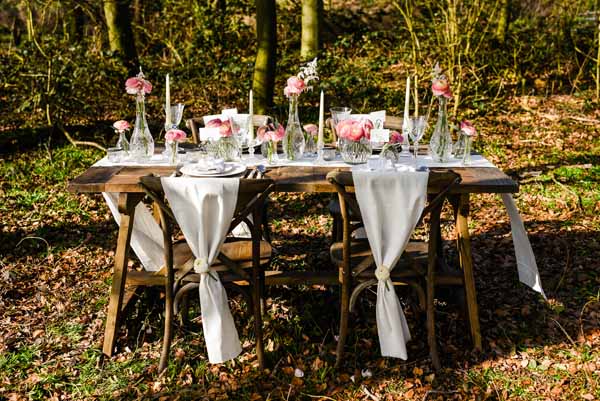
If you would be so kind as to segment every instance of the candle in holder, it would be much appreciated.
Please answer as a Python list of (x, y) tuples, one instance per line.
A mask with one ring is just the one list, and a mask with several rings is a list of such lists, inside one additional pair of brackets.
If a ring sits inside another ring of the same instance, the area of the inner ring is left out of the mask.
[(248, 134), (248, 138), (250, 141), (254, 139), (253, 117), (253, 93), (252, 89), (250, 89), (249, 94), (249, 117)]
[(406, 80), (405, 104), (404, 113), (404, 117), (405, 123), (402, 124), (404, 125), (408, 122), (409, 114), (410, 91), (410, 77), (408, 76)]
[(419, 117), (419, 112), (418, 108), (419, 104), (418, 95), (418, 79), (416, 74), (414, 80), (415, 81), (414, 96), (414, 103), (415, 111), (414, 113), (415, 117)]
[(324, 95), (323, 91), (321, 91), (320, 96), (319, 112), (318, 129), (318, 134), (317, 145), (319, 148), (324, 146), (324, 141), (323, 133), (324, 127)]
[(166, 76), (166, 101), (165, 106), (166, 118), (166, 122), (165, 124), (170, 130), (171, 126), (171, 117), (170, 96), (170, 78), (168, 73)]

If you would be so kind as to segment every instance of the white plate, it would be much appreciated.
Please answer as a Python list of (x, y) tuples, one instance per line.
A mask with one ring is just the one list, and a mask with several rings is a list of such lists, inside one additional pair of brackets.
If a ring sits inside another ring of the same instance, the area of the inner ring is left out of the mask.
[(194, 165), (185, 165), (179, 170), (184, 174), (188, 176), (199, 177), (222, 177), (234, 175), (242, 173), (246, 170), (246, 166), (242, 164), (236, 163), (225, 163), (225, 170), (219, 173), (206, 171), (201, 171), (194, 168)]

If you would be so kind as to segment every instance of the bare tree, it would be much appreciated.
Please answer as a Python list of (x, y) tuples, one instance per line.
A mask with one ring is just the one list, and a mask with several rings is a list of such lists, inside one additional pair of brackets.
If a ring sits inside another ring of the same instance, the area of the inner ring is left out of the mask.
[(268, 108), (273, 105), (273, 96), (276, 61), (276, 47), (277, 43), (276, 28), (276, 5), (275, 0), (256, 0), (256, 13), (257, 51), (253, 79), (253, 88), (255, 99), (255, 109), (257, 113), (266, 114)]
[(116, 52), (122, 58), (125, 65), (131, 73), (136, 70), (137, 60), (137, 54), (131, 24), (131, 20), (129, 10), (129, 0), (103, 0), (105, 18), (108, 30), (109, 43), (111, 51)]
[(320, 46), (320, 31), (323, 5), (322, 0), (302, 0), (302, 24), (301, 47), (301, 57), (306, 60), (316, 57)]

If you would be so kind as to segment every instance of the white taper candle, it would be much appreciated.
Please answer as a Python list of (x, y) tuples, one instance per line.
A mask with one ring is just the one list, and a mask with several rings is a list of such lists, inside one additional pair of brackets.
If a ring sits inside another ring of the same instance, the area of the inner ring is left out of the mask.
[(253, 140), (254, 138), (253, 116), (253, 93), (252, 89), (250, 89), (249, 94), (249, 117), (248, 136), (249, 140)]
[(318, 134), (317, 143), (318, 147), (322, 147), (324, 144), (324, 137), (323, 133), (324, 129), (324, 92), (322, 91), (321, 90), (320, 95), (319, 113), (318, 128)]
[(171, 117), (170, 96), (170, 78), (168, 73), (166, 76), (166, 101), (165, 105), (166, 119), (166, 125), (170, 130), (171, 122)]

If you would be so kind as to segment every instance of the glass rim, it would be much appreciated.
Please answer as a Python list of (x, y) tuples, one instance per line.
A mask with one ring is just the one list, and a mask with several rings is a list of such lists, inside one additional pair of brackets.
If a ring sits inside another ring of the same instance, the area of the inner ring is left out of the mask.
[(331, 107), (330, 110), (331, 113), (351, 113), (352, 109), (350, 107), (346, 107), (345, 106), (341, 107)]

